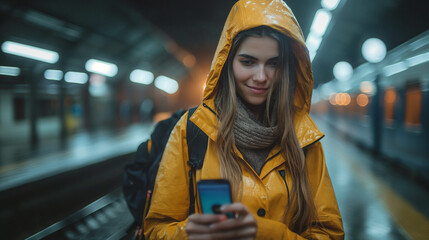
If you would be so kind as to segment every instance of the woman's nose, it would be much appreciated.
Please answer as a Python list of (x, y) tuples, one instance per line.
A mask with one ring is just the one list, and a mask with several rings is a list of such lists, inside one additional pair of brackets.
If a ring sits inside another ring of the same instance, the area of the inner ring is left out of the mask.
[(263, 66), (258, 66), (254, 75), (254, 80), (257, 81), (265, 81), (267, 80), (267, 76), (265, 66), (261, 65)]

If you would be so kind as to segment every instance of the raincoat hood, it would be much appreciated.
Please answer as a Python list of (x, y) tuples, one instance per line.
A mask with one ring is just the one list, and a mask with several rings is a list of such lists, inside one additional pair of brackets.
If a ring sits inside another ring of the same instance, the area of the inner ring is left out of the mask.
[(310, 108), (313, 80), (310, 61), (308, 52), (302, 32), (296, 19), (290, 8), (281, 0), (239, 0), (232, 8), (228, 16), (219, 41), (208, 77), (204, 94), (204, 100), (214, 97), (217, 87), (218, 80), (223, 66), (227, 59), (234, 38), (239, 32), (260, 26), (267, 26), (272, 28), (292, 39), (291, 44), (292, 51), (297, 61), (294, 71), (295, 73), (297, 84), (294, 103), (296, 112), (308, 112)]
[[(268, 26), (291, 38), (290, 45), (293, 54), (296, 60), (295, 67), (292, 71), (295, 71), (296, 87), (294, 101), (294, 125), (297, 136), (301, 146), (304, 147), (320, 139), (323, 135), (308, 115), (310, 109), (313, 80), (310, 60), (309, 55), (302, 32), (296, 19), (290, 8), (281, 0), (239, 0), (232, 8), (228, 16), (219, 41), (204, 90), (203, 100), (207, 105), (212, 106), (216, 94), (218, 82), (222, 69), (227, 59), (235, 36), (242, 31), (261, 26)], [(211, 127), (212, 131), (205, 131), (207, 135), (214, 139), (217, 133), (215, 127)], [(199, 124), (197, 118), (192, 117), (200, 128), (204, 130), (204, 125), (209, 125), (200, 120)]]

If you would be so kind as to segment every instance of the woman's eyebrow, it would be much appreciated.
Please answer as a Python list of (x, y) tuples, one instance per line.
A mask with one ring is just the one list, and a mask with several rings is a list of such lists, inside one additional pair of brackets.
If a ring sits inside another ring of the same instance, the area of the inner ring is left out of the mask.
[(247, 54), (240, 54), (237, 56), (248, 58), (254, 60), (259, 60), (255, 57)]
[[(244, 54), (240, 54), (237, 56), (248, 58), (253, 60), (257, 60), (259, 59), (255, 57), (247, 54), (242, 53)], [(275, 56), (277, 57), (270, 58), (269, 60), (278, 60), (279, 58), (279, 56)]]

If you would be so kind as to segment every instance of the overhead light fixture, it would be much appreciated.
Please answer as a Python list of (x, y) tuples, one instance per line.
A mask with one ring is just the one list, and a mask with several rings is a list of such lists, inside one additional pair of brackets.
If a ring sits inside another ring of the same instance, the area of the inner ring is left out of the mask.
[(87, 83), (88, 79), (88, 75), (86, 73), (70, 71), (65, 74), (64, 78), (66, 82), (73, 83), (83, 84)]
[(336, 9), (340, 1), (341, 0), (322, 0), (321, 3), (322, 7), (330, 11), (332, 11)]
[(353, 73), (353, 69), (351, 65), (347, 62), (343, 61), (339, 61), (341, 62), (336, 63), (333, 69), (333, 73), (336, 79), (340, 81), (346, 81), (350, 79), (352, 77)]
[(317, 51), (310, 51), (309, 53), (311, 63), (313, 61), (317, 53)]
[(421, 54), (411, 57), (406, 60), (409, 66), (412, 67), (426, 62), (429, 61), (429, 52), (427, 52), (422, 54)]
[(328, 11), (323, 9), (319, 9), (316, 13), (310, 29), (311, 29), (311, 31), (320, 36), (323, 36), (329, 24), (332, 17), (331, 13)]
[(21, 71), (20, 72), (20, 68), (16, 67), (6, 66), (0, 66), (0, 75), (9, 76), (19, 76)]
[(360, 84), (360, 91), (363, 93), (369, 94), (373, 94), (374, 93), (375, 85), (372, 81), (362, 81)]
[(315, 32), (310, 32), (307, 38), (306, 42), (307, 48), (308, 48), (310, 52), (316, 52), (318, 49), (322, 41), (322, 37), (321, 36), (314, 33)]
[(86, 62), (85, 67), (85, 69), (90, 72), (96, 73), (110, 77), (112, 77), (116, 75), (118, 71), (118, 67), (114, 64), (103, 61), (98, 60), (94, 59), (90, 59)]
[(363, 56), (368, 62), (373, 63), (377, 63), (381, 61), (385, 58), (386, 54), (386, 47), (383, 41), (379, 39), (375, 38), (371, 38), (369, 39), (368, 39), (363, 43), (361, 51)]
[(178, 90), (179, 86), (177, 81), (173, 79), (160, 75), (162, 76), (158, 76), (155, 80), (155, 86), (161, 90), (162, 90), (170, 94), (174, 94)]
[(44, 75), (45, 79), (52, 80), (56, 80), (58, 81), (62, 79), (63, 77), (63, 72), (60, 70), (47, 69), (44, 73)]
[(400, 62), (386, 66), (383, 69), (385, 77), (386, 76), (391, 76), (401, 72), (407, 70), (408, 68), (407, 64), (403, 61)]
[(70, 38), (75, 39), (79, 38), (82, 34), (82, 30), (78, 27), (64, 22), (63, 21), (58, 19), (51, 16), (49, 16), (37, 11), (29, 9), (25, 11), (24, 15), (24, 19), (30, 22), (39, 26), (41, 26), (60, 33)]
[(152, 83), (154, 79), (154, 75), (152, 72), (138, 69), (135, 70), (130, 73), (130, 80), (133, 82), (148, 85)]
[(194, 55), (191, 54), (187, 54), (183, 57), (182, 62), (186, 67), (190, 68), (194, 66), (196, 62), (196, 59)]
[(58, 53), (53, 51), (40, 48), (32, 46), (14, 42), (10, 41), (7, 41), (2, 44), (2, 51), (6, 53), (15, 55), (32, 59), (44, 62), (50, 63), (52, 64), (57, 62), (59, 58), (59, 57)]

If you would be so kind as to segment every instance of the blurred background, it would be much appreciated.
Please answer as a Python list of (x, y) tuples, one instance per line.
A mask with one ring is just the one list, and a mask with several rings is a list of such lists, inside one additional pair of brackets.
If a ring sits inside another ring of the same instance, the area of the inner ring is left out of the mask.
[[(7, 239), (41, 238), (60, 239), (120, 239), (132, 222), (120, 191), (124, 166), (132, 161), (138, 145), (149, 137), (154, 123), (169, 116), (173, 111), (197, 106), (201, 101), (206, 78), (226, 18), (235, 0), (184, 0), (180, 1), (154, 0), (73, 0), (0, 0), (0, 237)], [(417, 0), (286, 0), (300, 23), (311, 56), (314, 81), (312, 116), (326, 136), (323, 140), (328, 165), (345, 225), (346, 239), (426, 239), (429, 235), (429, 209), (426, 205), (429, 199), (429, 62), (429, 2)]]

